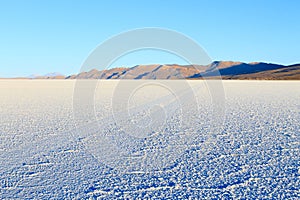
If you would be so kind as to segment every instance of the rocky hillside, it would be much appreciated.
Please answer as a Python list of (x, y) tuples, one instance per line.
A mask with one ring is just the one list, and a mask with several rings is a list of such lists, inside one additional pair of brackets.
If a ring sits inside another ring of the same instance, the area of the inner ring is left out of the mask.
[(227, 61), (216, 61), (207, 66), (195, 65), (178, 65), (174, 64), (168, 65), (161, 65), (157, 64), (149, 65), (139, 65), (129, 68), (114, 68), (100, 71), (96, 69), (94, 69), (88, 72), (83, 72), (78, 74), (65, 77), (67, 79), (202, 79), (203, 77), (212, 79), (217, 77), (219, 73), (222, 77), (222, 79), (255, 79), (278, 80), (300, 80), (300, 64), (286, 66), (282, 65), (258, 62), (254, 63), (247, 63)]

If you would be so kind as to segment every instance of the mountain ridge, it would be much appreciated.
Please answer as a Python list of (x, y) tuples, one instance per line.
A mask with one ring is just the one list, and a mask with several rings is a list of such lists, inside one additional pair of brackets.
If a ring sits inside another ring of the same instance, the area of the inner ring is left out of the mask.
[(300, 80), (300, 64), (287, 65), (283, 65), (271, 63), (259, 62), (250, 62), (250, 63), (231, 61), (215, 61), (208, 65), (189, 65), (167, 64), (136, 65), (128, 68), (124, 67), (120, 67), (102, 70), (94, 69), (86, 72), (82, 72), (68, 76), (64, 76), (58, 73), (50, 73), (43, 76), (25, 77), (25, 79), (204, 79), (215, 79), (220, 77), (223, 79), (231, 79), (242, 80), (246, 79), (255, 80)]
[(249, 63), (230, 61), (215, 61), (208, 65), (189, 65), (167, 64), (137, 65), (130, 68), (115, 68), (104, 70), (100, 70), (94, 69), (88, 72), (82, 72), (76, 75), (67, 76), (66, 79), (204, 79), (202, 78), (210, 79), (218, 78), (220, 74), (223, 79), (250, 79), (273, 80), (300, 80), (300, 64), (288, 65), (284, 65), (261, 62), (253, 62)]

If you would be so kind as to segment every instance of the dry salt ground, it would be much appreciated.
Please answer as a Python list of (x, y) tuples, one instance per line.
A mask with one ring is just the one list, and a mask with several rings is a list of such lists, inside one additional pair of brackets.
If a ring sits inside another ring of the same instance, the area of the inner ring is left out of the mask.
[(109, 81), (41, 80), (0, 80), (0, 199), (148, 199), (222, 199), (300, 199), (300, 193), (300, 81), (222, 81), (222, 88), (210, 88), (211, 83), (203, 81)]

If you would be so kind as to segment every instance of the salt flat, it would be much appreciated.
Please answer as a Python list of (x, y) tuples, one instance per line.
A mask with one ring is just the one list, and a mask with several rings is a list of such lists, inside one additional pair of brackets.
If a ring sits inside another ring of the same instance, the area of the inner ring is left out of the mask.
[(222, 81), (222, 87), (208, 81), (141, 81), (129, 80), (113, 81), (37, 80), (0, 80), (0, 199), (63, 199), (102, 198), (106, 199), (127, 198), (216, 198), (233, 199), (240, 198), (299, 199), (300, 183), (299, 175), (300, 155), (299, 145), (300, 139), (300, 81)]

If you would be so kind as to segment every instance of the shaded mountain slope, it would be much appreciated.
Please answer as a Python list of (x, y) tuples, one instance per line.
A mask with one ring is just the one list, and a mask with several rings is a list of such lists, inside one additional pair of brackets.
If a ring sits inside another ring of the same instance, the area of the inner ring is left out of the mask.
[(202, 79), (203, 77), (212, 79), (221, 74), (222, 79), (262, 79), (271, 80), (275, 79), (282, 80), (300, 80), (300, 64), (287, 66), (275, 64), (258, 62), (254, 63), (247, 63), (227, 61), (216, 61), (207, 66), (197, 65), (176, 65), (178, 64), (163, 65), (156, 64), (150, 65), (137, 65), (131, 68), (116, 68), (99, 71), (95, 69), (88, 72), (84, 72), (74, 75), (66, 77), (66, 79)]

